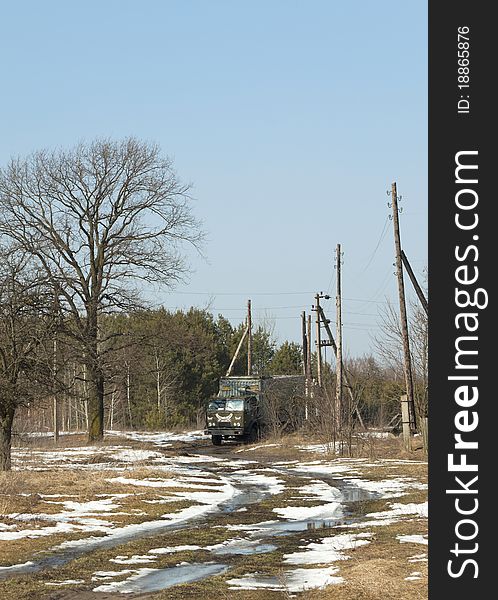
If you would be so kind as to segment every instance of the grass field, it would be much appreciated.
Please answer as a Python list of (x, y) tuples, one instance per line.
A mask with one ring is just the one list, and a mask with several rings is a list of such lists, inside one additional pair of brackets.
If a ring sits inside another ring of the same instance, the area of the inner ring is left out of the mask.
[[(121, 598), (181, 599), (186, 598), (236, 598), (251, 600), (282, 598), (356, 600), (427, 599), (427, 465), (419, 445), (411, 452), (403, 451), (397, 438), (358, 437), (352, 457), (339, 456), (320, 440), (306, 440), (297, 436), (246, 446), (228, 444), (214, 449), (197, 433), (178, 438), (167, 434), (124, 434), (109, 436), (103, 445), (85, 447), (83, 435), (63, 436), (57, 448), (49, 439), (33, 438), (14, 451), (14, 471), (0, 475), (0, 599), (79, 600)], [(32, 563), (39, 571), (22, 573)]]

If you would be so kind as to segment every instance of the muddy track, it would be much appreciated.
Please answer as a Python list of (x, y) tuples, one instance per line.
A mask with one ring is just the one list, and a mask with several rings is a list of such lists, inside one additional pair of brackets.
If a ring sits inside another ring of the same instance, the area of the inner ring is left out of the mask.
[[(153, 450), (174, 461), (175, 457), (207, 457), (207, 461), (180, 462), (184, 469), (198, 475), (200, 470), (219, 479), (219, 483), (228, 482), (235, 492), (231, 497), (212, 506), (205, 513), (174, 523), (155, 521), (156, 527), (127, 535), (111, 534), (95, 539), (87, 545), (75, 548), (65, 548), (39, 559), (33, 558), (30, 566), (13, 570), (2, 577), (8, 578), (20, 575), (35, 577), (38, 572), (66, 566), (70, 568), (71, 561), (96, 551), (115, 548), (129, 542), (156, 537), (162, 533), (178, 531), (201, 524), (210, 527), (219, 522), (220, 516), (247, 509), (273, 495), (277, 498), (280, 491), (272, 491), (270, 481), (284, 477), (286, 489), (301, 488), (304, 479), (308, 481), (317, 477), (306, 473), (300, 473), (284, 466), (274, 467), (272, 456), (260, 456), (257, 451), (250, 453), (250, 465), (246, 462), (249, 457), (238, 452), (245, 444), (227, 443), (216, 447), (203, 440), (190, 443), (178, 442), (166, 448), (151, 442), (141, 443), (142, 447)], [(335, 517), (302, 520), (279, 518), (268, 511), (258, 529), (241, 536), (260, 549), (285, 537), (291, 541), (295, 536), (297, 549), (300, 534), (311, 526), (330, 527)], [(119, 591), (109, 591), (97, 592), (73, 589), (54, 589), (43, 593), (42, 600), (113, 600), (124, 597)], [(340, 511), (340, 521), (345, 520), (347, 503), (369, 498), (367, 494), (358, 495), (358, 489), (350, 489), (343, 482), (335, 480), (332, 475), (322, 474), (320, 480), (341, 491), (344, 511)], [(138, 593), (126, 593), (126, 598), (152, 599), (160, 589), (164, 589), (172, 585), (168, 583), (162, 588), (145, 587)], [(222, 567), (227, 557), (221, 552), (212, 551), (211, 563)], [(175, 566), (160, 570), (163, 578), (175, 578)], [(192, 569), (206, 566), (205, 555), (200, 554), (201, 558), (192, 562)], [(283, 497), (280, 506), (288, 506)], [(195, 574), (186, 583), (195, 581)], [(207, 578), (212, 575), (207, 574), (197, 579)], [(258, 552), (272, 551), (263, 549)], [(240, 468), (236, 463), (241, 461)]]

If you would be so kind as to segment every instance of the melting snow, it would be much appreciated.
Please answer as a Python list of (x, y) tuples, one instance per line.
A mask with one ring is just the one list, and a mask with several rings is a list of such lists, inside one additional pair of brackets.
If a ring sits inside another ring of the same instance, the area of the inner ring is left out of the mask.
[(31, 561), (29, 561), (24, 563), (7, 566), (0, 566), (0, 573), (4, 572), (8, 572), (7, 573), (11, 570), (15, 571), (16, 570), (22, 568), (34, 566), (34, 563)]
[(153, 555), (133, 555), (129, 558), (126, 554), (125, 556), (117, 556), (109, 561), (118, 564), (136, 564), (151, 563), (156, 561), (157, 556)]
[(83, 580), (71, 580), (70, 579), (66, 580), (57, 582), (49, 582), (44, 585), (51, 586), (60, 586), (82, 584), (86, 582)]
[(370, 543), (371, 533), (362, 533), (358, 534), (346, 534), (323, 538), (320, 542), (312, 543), (306, 546), (304, 552), (296, 552), (284, 555), (284, 562), (292, 564), (329, 564), (336, 561), (349, 559), (350, 557), (344, 554), (343, 551), (353, 549)]
[(309, 484), (299, 489), (300, 494), (303, 494), (303, 499), (314, 499), (318, 498), (325, 501), (336, 501), (341, 498), (341, 494), (340, 490), (320, 480), (314, 480)]
[(257, 446), (252, 445), (249, 447), (240, 449), (236, 451), (237, 453), (257, 450), (263, 448), (279, 447), (282, 445), (278, 443), (273, 443), (271, 444), (265, 444), (255, 445)]
[(415, 555), (408, 558), (408, 562), (412, 563), (419, 562), (427, 562), (428, 560), (426, 552), (421, 554)]
[(205, 549), (210, 551), (217, 555), (250, 554), (257, 554), (271, 552), (277, 548), (276, 546), (269, 544), (263, 544), (258, 540), (249, 540), (242, 538), (235, 538), (221, 543), (205, 547)]
[(96, 571), (92, 577), (92, 581), (96, 581), (100, 580), (111, 579), (115, 577), (136, 572), (136, 571), (128, 569), (120, 571)]
[(323, 444), (319, 444), (299, 445), (296, 447), (301, 451), (305, 451), (317, 453), (332, 453), (336, 451), (334, 443), (327, 443)]
[(345, 478), (345, 481), (362, 489), (376, 494), (383, 498), (392, 498), (401, 496), (406, 494), (408, 489), (427, 489), (427, 486), (409, 478), (400, 478), (377, 481), (373, 481), (357, 478)]
[(129, 462), (141, 462), (154, 459), (164, 459), (164, 457), (161, 453), (154, 451), (149, 450), (131, 449), (125, 449), (123, 450), (112, 454), (112, 458), (116, 461)]
[(149, 550), (149, 553), (156, 555), (173, 553), (185, 551), (191, 551), (200, 550), (201, 548), (200, 546), (192, 545), (179, 545), (181, 546), (164, 547), (160, 548), (156, 548)]
[(17, 531), (0, 532), (0, 539), (5, 541), (16, 540), (27, 538), (33, 539), (39, 537), (48, 536), (63, 533), (71, 533), (75, 531), (83, 529), (81, 526), (78, 526), (67, 523), (57, 523), (55, 526), (43, 527), (36, 529), (28, 529)]
[(410, 576), (406, 577), (405, 578), (406, 581), (412, 581), (419, 580), (422, 578), (422, 574), (419, 572), (412, 572)]
[(193, 564), (185, 563), (173, 567), (161, 569), (142, 568), (134, 571), (134, 574), (122, 581), (108, 583), (94, 588), (93, 592), (108, 592), (131, 593), (135, 592), (139, 593), (163, 590), (178, 584), (195, 581), (224, 572), (229, 568), (225, 565), (212, 563), (207, 563)]
[(337, 519), (342, 517), (342, 505), (338, 501), (317, 506), (290, 506), (279, 508), (274, 508), (273, 511), (283, 518), (294, 521), (319, 519), (328, 520)]
[(409, 504), (393, 503), (390, 504), (391, 510), (374, 513), (370, 513), (365, 516), (372, 517), (376, 519), (388, 519), (399, 516), (410, 515), (416, 515), (422, 518), (427, 518), (428, 514), (428, 502), (418, 504), (410, 503)]
[(289, 571), (285, 571), (280, 578), (274, 576), (262, 575), (255, 573), (244, 575), (242, 578), (230, 579), (227, 582), (231, 589), (240, 589), (251, 590), (266, 589), (274, 591), (301, 592), (307, 589), (318, 588), (322, 588), (328, 585), (342, 583), (344, 578), (335, 576), (338, 571), (336, 567), (329, 567), (325, 568), (319, 568), (297, 569)]
[(299, 463), (292, 467), (292, 470), (299, 472), (308, 472), (320, 475), (328, 475), (340, 478), (338, 476), (346, 474), (357, 473), (354, 466), (341, 464), (337, 461), (332, 464), (325, 464), (320, 461), (314, 461), (306, 463)]
[(428, 538), (427, 534), (416, 534), (414, 535), (398, 535), (396, 536), (400, 543), (415, 543), (424, 545), (428, 545)]
[[(164, 479), (154, 478), (134, 479), (120, 476), (106, 480), (109, 481), (107, 482), (146, 487), (161, 488), (167, 487), (172, 488), (179, 488), (186, 487), (196, 489), (210, 489), (211, 486), (192, 483), (187, 479), (183, 478), (175, 479)], [(219, 482), (212, 479), (212, 484), (216, 484)]]
[(263, 488), (272, 495), (281, 494), (285, 489), (284, 481), (274, 476), (270, 476), (259, 473), (256, 473), (245, 470), (230, 473), (230, 479), (235, 479), (236, 482), (248, 485), (259, 486)]
[(164, 447), (170, 446), (174, 442), (191, 442), (205, 438), (204, 434), (202, 430), (198, 430), (194, 431), (178, 433), (172, 432), (162, 432), (156, 433), (128, 431), (109, 431), (108, 434), (126, 438), (142, 442), (149, 442)]

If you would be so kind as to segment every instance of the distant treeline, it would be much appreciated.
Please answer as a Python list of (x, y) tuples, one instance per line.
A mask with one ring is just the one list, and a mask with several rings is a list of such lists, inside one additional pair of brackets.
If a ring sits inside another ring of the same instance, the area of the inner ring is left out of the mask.
[[(245, 328), (244, 322), (234, 328), (224, 316), (213, 317), (208, 311), (193, 308), (187, 311), (143, 310), (131, 313), (103, 316), (99, 324), (105, 360), (105, 428), (110, 429), (128, 428), (155, 429), (194, 426), (203, 427), (205, 402), (218, 392), (218, 381), (226, 372)], [(366, 424), (375, 425), (387, 424), (399, 411), (399, 398), (405, 381), (393, 369), (382, 367), (372, 356), (345, 361), (361, 414)], [(58, 340), (56, 354), (60, 424), (62, 430), (87, 429), (87, 382), (84, 357), (75, 342), (62, 336)], [(252, 354), (253, 375), (302, 374), (302, 348), (294, 342), (277, 343), (268, 329), (260, 325), (253, 333)], [(49, 430), (53, 428), (52, 402), (49, 398), (21, 409), (16, 420), (16, 431)], [(234, 376), (247, 373), (247, 347), (243, 345), (233, 369)], [(324, 383), (332, 388), (334, 384), (333, 365), (325, 364)]]

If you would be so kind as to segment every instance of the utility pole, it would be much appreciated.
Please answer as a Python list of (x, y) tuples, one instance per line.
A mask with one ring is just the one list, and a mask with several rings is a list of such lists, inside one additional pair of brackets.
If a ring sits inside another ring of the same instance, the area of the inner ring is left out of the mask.
[(343, 407), (342, 380), (343, 382), (342, 371), (342, 309), (341, 286), (341, 245), (337, 243), (336, 252), (336, 265), (337, 275), (336, 280), (337, 284), (336, 291), (336, 338), (337, 342), (336, 363), (336, 390), (335, 417), (337, 429), (339, 432), (342, 426)]
[[(343, 368), (343, 381), (345, 382), (347, 391), (350, 398), (351, 404), (351, 413), (354, 411), (356, 414), (360, 423), (361, 427), (365, 429), (365, 426), (359, 410), (357, 404), (356, 400), (353, 393), (351, 384), (348, 377), (347, 371)], [(331, 330), (329, 325), (330, 321), (326, 316), (324, 312), (322, 307), (318, 310), (320, 310), (322, 322), (329, 338), (329, 344), (332, 348), (335, 356), (337, 357), (337, 346)]]
[(405, 253), (402, 249), (401, 254), (403, 264), (409, 276), (413, 286), (422, 305), (425, 311), (426, 315), (428, 315), (428, 303), (426, 298), (418, 282)]
[(303, 363), (303, 372), (305, 379), (305, 397), (304, 414), (304, 418), (307, 422), (308, 418), (308, 407), (309, 387), (310, 385), (308, 377), (308, 343), (306, 323), (306, 313), (304, 310), (301, 314), (302, 324), (302, 341)]
[(301, 314), (302, 328), (302, 343), (303, 365), (303, 373), (305, 377), (307, 373), (307, 343), (306, 320), (306, 314), (304, 310)]
[(240, 340), (235, 352), (233, 356), (230, 364), (225, 376), (228, 377), (230, 376), (234, 365), (239, 353), (246, 336), (248, 333), (248, 327), (246, 327)]
[(248, 337), (248, 345), (247, 350), (248, 348), (247, 361), (247, 375), (250, 376), (252, 371), (252, 329), (251, 306), (251, 301), (249, 298), (248, 303), (247, 323)]
[(316, 306), (315, 305), (316, 315), (316, 339), (317, 363), (317, 383), (320, 388), (322, 384), (322, 364), (321, 345), (321, 341), (320, 302), (320, 298), (321, 296), (318, 292), (315, 296)]
[(405, 379), (410, 417), (410, 429), (413, 433), (416, 427), (416, 423), (411, 358), (409, 342), (407, 313), (405, 295), (403, 275), (402, 256), (399, 225), (398, 199), (396, 182), (392, 183), (391, 194), (393, 218), (396, 259), (396, 270), (398, 286), (401, 325), (403, 342)]
[(311, 315), (308, 315), (307, 322), (307, 365), (307, 371), (306, 375), (307, 377), (308, 395), (311, 396), (312, 384), (312, 319)]

